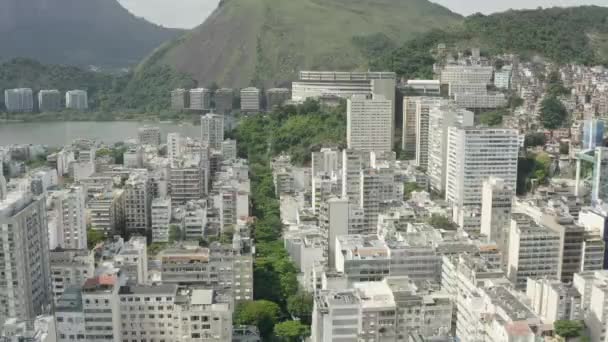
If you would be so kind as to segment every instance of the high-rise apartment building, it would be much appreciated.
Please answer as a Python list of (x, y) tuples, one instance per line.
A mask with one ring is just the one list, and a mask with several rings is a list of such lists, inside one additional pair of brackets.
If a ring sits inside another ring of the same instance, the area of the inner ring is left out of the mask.
[(455, 222), (461, 222), (468, 211), (480, 209), (481, 205), (481, 197), (483, 181), (492, 176), (503, 179), (506, 186), (516, 188), (519, 145), (519, 138), (517, 130), (497, 128), (477, 128), (469, 127), (463, 128), (449, 127), (448, 132), (447, 163), (446, 172), (446, 199), (455, 206)]
[(87, 91), (83, 90), (71, 90), (66, 92), (66, 108), (70, 109), (79, 110), (84, 110), (88, 109), (88, 96)]
[(150, 182), (146, 173), (132, 173), (127, 181), (126, 181), (124, 189), (125, 193), (125, 225), (126, 231), (132, 234), (137, 233), (145, 236), (150, 226), (150, 222), (151, 212), (150, 207), (152, 200), (150, 188)]
[(19, 88), (17, 89), (6, 89), (4, 92), (5, 99), (4, 103), (6, 108), (8, 112), (32, 112), (34, 108), (33, 98), (33, 94), (32, 89), (28, 88)]
[(379, 95), (372, 98), (367, 98), (364, 96), (354, 96), (347, 101), (347, 140), (348, 148), (357, 150), (381, 152), (392, 151), (392, 147), (393, 139), (392, 135), (393, 129), (393, 124), (392, 102)]
[(234, 93), (233, 89), (229, 88), (220, 88), (215, 91), (215, 112), (222, 115), (227, 115), (231, 113), (233, 109)]
[(501, 251), (506, 250), (507, 246), (508, 231), (510, 227), (512, 208), (512, 203), (515, 196), (515, 189), (506, 185), (501, 178), (490, 177), (483, 182), (482, 191), (481, 228), (481, 234), (487, 237), (487, 241), (496, 243)]
[(176, 89), (172, 91), (171, 92), (171, 108), (174, 110), (182, 111), (180, 110), (188, 109), (190, 106), (189, 95), (190, 95), (188, 90), (179, 88), (181, 89)]
[(175, 205), (183, 205), (189, 201), (202, 199), (207, 192), (207, 186), (208, 180), (206, 175), (206, 171), (201, 162), (195, 159), (185, 158), (174, 163), (169, 171), (169, 189), (172, 203)]
[(344, 149), (342, 152), (342, 196), (347, 198), (353, 203), (358, 205), (360, 202), (360, 172), (364, 169), (370, 167), (370, 156), (368, 152), (350, 149)]
[(95, 264), (94, 252), (86, 249), (78, 249), (80, 250), (58, 248), (50, 251), (50, 266), (53, 297), (56, 304), (67, 288), (75, 287), (79, 288), (84, 284), (87, 279), (94, 276)]
[(184, 147), (184, 143), (183, 138), (179, 133), (169, 133), (167, 136), (167, 152), (169, 159), (170, 163), (173, 163), (173, 161), (181, 157), (183, 152)]
[(4, 322), (7, 318), (15, 318), (25, 320), (33, 320), (45, 310), (50, 305), (52, 298), (49, 253), (49, 241), (47, 227), (46, 207), (44, 197), (34, 197), (22, 183), (21, 189), (12, 191), (0, 190), (0, 235), (0, 243), (3, 247), (0, 256), (0, 321)]
[(447, 65), (441, 72), (440, 80), (442, 84), (460, 83), (477, 84), (491, 84), (494, 68), (491, 66), (474, 66), (452, 65)]
[(121, 189), (95, 195), (87, 204), (87, 208), (91, 222), (91, 227), (96, 230), (100, 230), (108, 234), (115, 234), (123, 231), (125, 223), (125, 191)]
[(195, 110), (211, 110), (211, 93), (209, 89), (203, 88), (197, 88), (195, 89), (191, 89), (189, 93), (190, 99), (190, 109)]
[(447, 162), (448, 127), (465, 127), (473, 125), (474, 115), (472, 112), (457, 108), (454, 104), (443, 102), (440, 106), (431, 108), (429, 115), (428, 150), (428, 176), (431, 189), (441, 193), (445, 192)]
[(207, 114), (201, 117), (201, 140), (203, 145), (207, 146), (212, 149), (217, 150), (221, 150), (222, 144), (224, 140), (224, 116), (216, 114)]
[(61, 110), (61, 93), (57, 90), (40, 90), (38, 94), (38, 107), (40, 112), (53, 112)]
[(243, 88), (240, 92), (241, 100), (241, 111), (245, 113), (258, 113), (260, 110), (260, 89), (253, 87)]
[(159, 127), (152, 127), (146, 126), (138, 129), (138, 142), (142, 145), (150, 145), (157, 146), (161, 144), (161, 132)]
[(222, 158), (224, 160), (232, 160), (237, 158), (237, 141), (233, 139), (226, 139), (228, 140), (224, 140), (221, 144), (221, 148)]
[(271, 88), (266, 91), (266, 107), (269, 111), (274, 109), (282, 105), (291, 98), (290, 90), (286, 88)]
[(151, 209), (152, 242), (169, 242), (169, 236), (170, 226), (172, 214), (171, 199), (167, 197), (165, 198), (156, 198), (152, 200)]
[(50, 195), (51, 211), (56, 223), (54, 230), (49, 229), (50, 241), (55, 241), (56, 245), (50, 247), (54, 249), (57, 246), (68, 249), (87, 249), (85, 194), (84, 188), (80, 186), (74, 186), (68, 189), (54, 192)]

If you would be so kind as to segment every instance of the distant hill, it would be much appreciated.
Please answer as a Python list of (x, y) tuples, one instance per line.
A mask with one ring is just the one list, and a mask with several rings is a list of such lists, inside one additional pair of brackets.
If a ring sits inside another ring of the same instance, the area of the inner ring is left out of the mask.
[(33, 58), (45, 63), (52, 63), (87, 66), (91, 65), (117, 68), (135, 65), (159, 45), (181, 34), (182, 30), (163, 28), (133, 15), (125, 9), (115, 0), (0, 0), (0, 59), (6, 60), (13, 57), (24, 57)]
[(424, 78), (432, 76), (432, 66), (435, 60), (431, 51), (436, 48), (438, 43), (444, 43), (449, 47), (461, 50), (472, 47), (480, 47), (483, 54), (494, 55), (504, 53), (516, 53), (525, 58), (540, 56), (558, 63), (577, 63), (589, 65), (608, 65), (608, 7), (590, 6), (511, 11), (484, 16), (479, 14), (465, 18), (463, 25), (446, 30), (434, 30), (405, 43), (398, 48), (373, 56), (372, 69), (379, 70), (390, 69), (405, 77), (420, 77)]
[(156, 65), (169, 65), (182, 72), (189, 74), (202, 85), (209, 85), (216, 81), (221, 86), (244, 87), (253, 83), (266, 86), (279, 85), (291, 79), (302, 69), (327, 69), (350, 70), (357, 68), (366, 69), (369, 55), (402, 43), (418, 34), (436, 28), (444, 28), (461, 22), (462, 18), (443, 7), (425, 0), (222, 0), (217, 10), (200, 26), (176, 40), (164, 45), (142, 63), (140, 70)]

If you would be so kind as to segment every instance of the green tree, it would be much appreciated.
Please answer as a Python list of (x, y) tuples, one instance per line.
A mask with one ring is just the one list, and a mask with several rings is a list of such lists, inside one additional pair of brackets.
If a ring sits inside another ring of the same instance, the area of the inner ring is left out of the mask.
[(288, 342), (295, 342), (302, 341), (306, 337), (310, 336), (310, 330), (309, 326), (305, 325), (298, 321), (291, 320), (279, 323), (275, 325), (274, 329), (276, 337), (281, 341)]
[(557, 97), (563, 95), (567, 95), (570, 91), (566, 88), (565, 88), (560, 75), (558, 71), (553, 71), (548, 74), (547, 80), (547, 94), (553, 97)]
[(584, 327), (581, 321), (565, 320), (559, 320), (554, 322), (554, 329), (556, 334), (562, 337), (568, 339), (568, 338), (581, 337)]
[(407, 201), (408, 200), (411, 198), (411, 193), (415, 191), (419, 191), (424, 190), (415, 182), (406, 182), (404, 185), (404, 197)]
[(87, 244), (89, 249), (90, 249), (94, 248), (97, 244), (105, 240), (106, 239), (106, 235), (105, 234), (102, 230), (98, 230), (93, 228), (89, 228), (87, 231)]
[(267, 338), (272, 335), (273, 329), (279, 318), (280, 308), (276, 303), (265, 300), (257, 300), (255, 301), (250, 301), (239, 304), (236, 309), (234, 317), (237, 324), (252, 325), (257, 326), (263, 338)]
[(448, 218), (444, 216), (437, 214), (433, 214), (428, 218), (427, 223), (432, 226), (436, 228), (450, 230), (454, 230), (457, 228), (455, 223), (453, 222)]
[(560, 100), (553, 96), (549, 96), (544, 99), (541, 104), (541, 108), (540, 119), (542, 124), (546, 129), (553, 130), (562, 127), (565, 123), (567, 119), (568, 115), (567, 111), (565, 107)]
[(530, 133), (526, 134), (524, 141), (524, 145), (527, 149), (529, 147), (544, 146), (546, 143), (546, 137), (544, 133), (540, 132), (533, 132), (535, 133)]
[(504, 112), (499, 110), (495, 110), (497, 111), (491, 111), (485, 112), (480, 115), (480, 122), (485, 125), (492, 127), (493, 126), (498, 126), (502, 124)]
[(313, 307), (314, 300), (312, 294), (303, 291), (299, 291), (299, 292), (289, 297), (287, 303), (287, 308), (290, 314), (298, 318), (304, 322), (310, 323)]
[(173, 224), (169, 226), (169, 241), (172, 242), (179, 241), (183, 239), (183, 236), (182, 231), (178, 225), (175, 225)]

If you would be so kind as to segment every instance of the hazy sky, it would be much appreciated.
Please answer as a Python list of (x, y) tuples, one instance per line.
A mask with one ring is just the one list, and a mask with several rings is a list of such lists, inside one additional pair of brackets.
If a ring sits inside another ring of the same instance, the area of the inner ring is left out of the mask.
[[(218, 0), (117, 0), (124, 6), (137, 16), (141, 16), (153, 22), (169, 27), (192, 28), (203, 22), (206, 17), (217, 7)], [(608, 6), (608, 0), (431, 0), (449, 8), (453, 11), (464, 15), (468, 15), (476, 12), (489, 13), (506, 10), (512, 8), (535, 8), (539, 6), (547, 7), (554, 6), (571, 6), (589, 4)]]

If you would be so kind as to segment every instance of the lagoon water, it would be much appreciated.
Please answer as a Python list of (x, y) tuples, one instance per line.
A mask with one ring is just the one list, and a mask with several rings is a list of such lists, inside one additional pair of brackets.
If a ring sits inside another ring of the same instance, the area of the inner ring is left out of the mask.
[(109, 122), (49, 122), (15, 123), (0, 123), (0, 145), (19, 144), (37, 144), (53, 146), (60, 146), (71, 143), (74, 139), (83, 138), (93, 138), (106, 143), (112, 143), (130, 138), (137, 138), (137, 133), (139, 127), (150, 126), (160, 127), (162, 139), (164, 142), (168, 133), (177, 132), (185, 136), (194, 137), (198, 138), (200, 135), (200, 126), (194, 126), (190, 124), (162, 123), (153, 123), (125, 121), (111, 121)]

